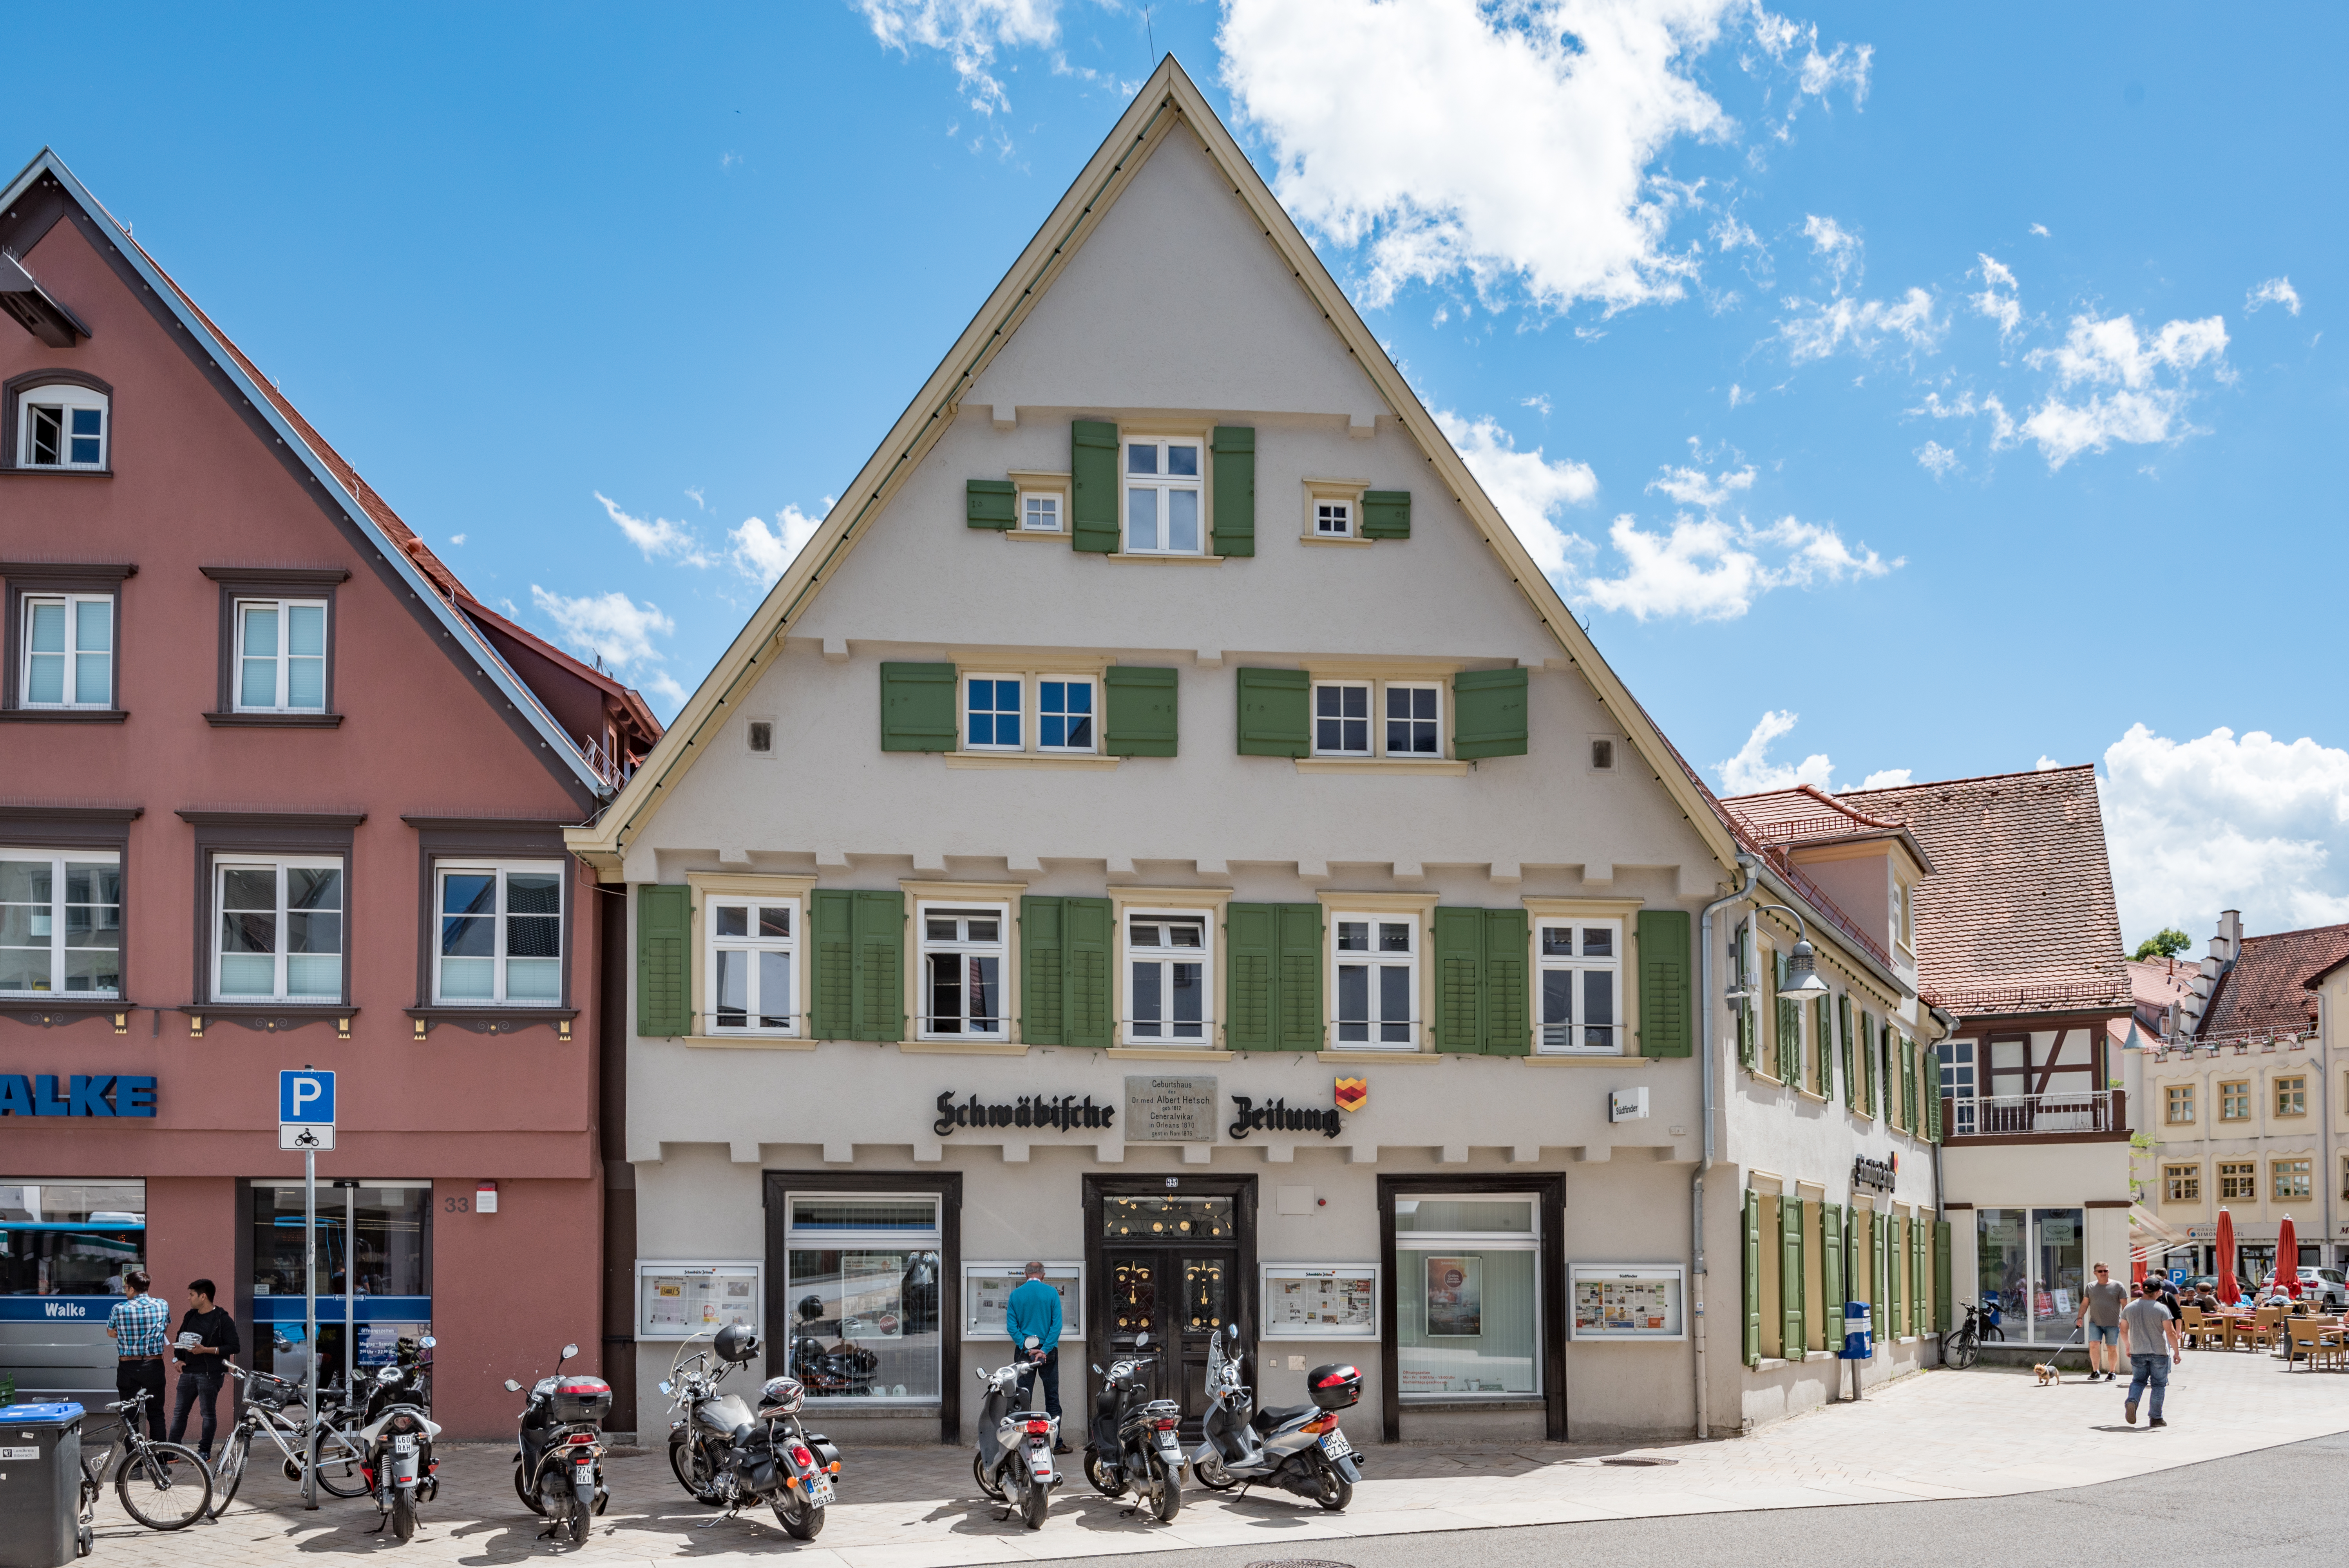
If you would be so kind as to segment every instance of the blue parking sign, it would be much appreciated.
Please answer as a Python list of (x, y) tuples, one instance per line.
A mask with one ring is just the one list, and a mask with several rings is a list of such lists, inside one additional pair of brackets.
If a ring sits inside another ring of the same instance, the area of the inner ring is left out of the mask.
[(334, 1071), (307, 1068), (280, 1071), (280, 1123), (285, 1124), (331, 1125), (335, 1122), (335, 1075)]

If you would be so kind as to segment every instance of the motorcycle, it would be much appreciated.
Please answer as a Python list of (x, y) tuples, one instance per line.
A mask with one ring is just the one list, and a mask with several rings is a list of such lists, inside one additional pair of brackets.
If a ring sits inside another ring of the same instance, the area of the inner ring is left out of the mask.
[(378, 1531), (388, 1522), (398, 1541), (407, 1542), (416, 1533), (418, 1503), (437, 1497), (437, 1464), (431, 1448), (441, 1429), (429, 1418), (430, 1353), (437, 1341), (429, 1335), (414, 1341), (401, 1339), (394, 1361), (378, 1368), (368, 1381), (357, 1443), (364, 1459), (360, 1470), (380, 1514)]
[(1210, 1341), (1206, 1386), (1209, 1399), (1201, 1444), (1191, 1456), (1192, 1474), (1201, 1484), (1216, 1491), (1265, 1483), (1312, 1500), (1327, 1511), (1343, 1511), (1360, 1478), (1360, 1457), (1340, 1429), (1338, 1412), (1359, 1402), (1362, 1379), (1357, 1367), (1336, 1363), (1317, 1367), (1308, 1374), (1309, 1405), (1250, 1411), (1253, 1396), (1242, 1381), (1237, 1325)]
[[(738, 1394), (718, 1394), (717, 1386), (730, 1372), (755, 1358), (761, 1345), (756, 1334), (745, 1326), (730, 1325), (719, 1330), (712, 1346), (688, 1357), (681, 1344), (668, 1379), (659, 1385), (661, 1392), (672, 1398), (671, 1413), (680, 1415), (671, 1425), (668, 1449), (673, 1473), (690, 1496), (706, 1506), (720, 1506), (726, 1498), (722, 1479), (731, 1469), (730, 1450), (735, 1433), (752, 1423), (752, 1408)], [(718, 1365), (710, 1366), (713, 1348)]]
[[(823, 1319), (823, 1303), (812, 1294), (799, 1304), (787, 1346), (787, 1365), (790, 1374), (821, 1397), (861, 1397), (870, 1395), (878, 1357), (843, 1337), (828, 1348), (812, 1329)], [(834, 1323), (835, 1331), (844, 1333), (845, 1326)]]
[(1052, 1451), (1058, 1439), (1058, 1418), (1013, 1408), (1025, 1363), (1041, 1364), (1040, 1338), (1029, 1335), (1023, 1347), (1023, 1357), (991, 1373), (981, 1369), (975, 1375), (988, 1387), (978, 1411), (977, 1451), (972, 1464), (975, 1480), (987, 1498), (1022, 1516), (1027, 1529), (1040, 1529), (1047, 1514), (1051, 1491), (1061, 1484)]
[[(580, 1354), (575, 1343), (564, 1346), (554, 1373), (535, 1379), (518, 1421), (518, 1446), (512, 1480), (520, 1500), (536, 1514), (553, 1521), (541, 1538), (566, 1539), (574, 1545), (585, 1543), (592, 1516), (603, 1514), (609, 1502), (600, 1467), (605, 1450), (599, 1435), (601, 1422), (612, 1408), (612, 1391), (606, 1381), (588, 1375), (562, 1375), (562, 1363)], [(503, 1384), (509, 1392), (522, 1392), (523, 1385), (511, 1377)]]
[(823, 1529), (827, 1507), (836, 1497), (834, 1479), (842, 1470), (838, 1450), (823, 1434), (805, 1432), (799, 1418), (806, 1398), (803, 1386), (794, 1377), (778, 1377), (765, 1382), (752, 1419), (734, 1431), (725, 1451), (730, 1466), (719, 1473), (720, 1500), (731, 1517), (744, 1507), (765, 1503), (772, 1509), (781, 1528), (797, 1541), (812, 1541)]
[[(1105, 1374), (1097, 1364), (1092, 1370), (1106, 1380), (1096, 1398), (1083, 1464), (1087, 1479), (1104, 1497), (1122, 1497), (1131, 1487), (1147, 1504), (1161, 1523), (1173, 1522), (1181, 1508), (1181, 1473), (1185, 1460), (1176, 1434), (1180, 1417), (1179, 1407), (1172, 1399), (1154, 1398), (1143, 1386), (1143, 1371), (1159, 1360), (1155, 1354), (1114, 1359)], [(1146, 1350), (1150, 1336), (1143, 1332), (1134, 1336), (1135, 1351)]]

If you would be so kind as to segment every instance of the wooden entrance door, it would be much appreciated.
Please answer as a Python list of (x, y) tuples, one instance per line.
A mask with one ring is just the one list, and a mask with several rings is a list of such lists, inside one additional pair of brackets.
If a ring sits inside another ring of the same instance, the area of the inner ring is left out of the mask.
[(1209, 1342), (1230, 1323), (1241, 1324), (1244, 1348), (1254, 1342), (1254, 1183), (1251, 1178), (1186, 1178), (1174, 1190), (1161, 1178), (1150, 1182), (1088, 1178), (1088, 1273), (1094, 1284), (1092, 1362), (1131, 1351), (1137, 1334), (1145, 1331), (1160, 1355), (1155, 1394), (1179, 1402), (1186, 1430), (1195, 1430), (1206, 1408), (1205, 1377)]

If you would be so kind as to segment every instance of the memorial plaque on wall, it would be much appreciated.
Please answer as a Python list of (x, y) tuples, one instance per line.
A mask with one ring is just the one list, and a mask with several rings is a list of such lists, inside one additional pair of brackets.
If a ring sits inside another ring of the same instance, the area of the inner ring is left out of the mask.
[(1124, 1134), (1126, 1141), (1209, 1143), (1215, 1141), (1218, 1080), (1211, 1077), (1135, 1076), (1125, 1078), (1127, 1109)]

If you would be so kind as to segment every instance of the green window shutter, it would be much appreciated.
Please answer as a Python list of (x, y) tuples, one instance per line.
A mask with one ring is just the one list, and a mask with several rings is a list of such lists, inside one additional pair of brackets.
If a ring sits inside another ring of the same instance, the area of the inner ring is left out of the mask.
[(882, 750), (909, 752), (943, 752), (956, 750), (957, 733), (956, 709), (957, 681), (956, 666), (948, 663), (884, 662), (880, 666)]
[(1680, 910), (1640, 910), (1635, 930), (1640, 957), (1640, 1053), (1646, 1057), (1685, 1057), (1692, 1053), (1690, 955), (1690, 915)]
[(1062, 1029), (1065, 1044), (1077, 1047), (1105, 1047), (1114, 1044), (1111, 1010), (1111, 955), (1113, 913), (1110, 899), (1072, 897), (1064, 901), (1064, 1001)]
[(1454, 757), (1461, 760), (1526, 755), (1528, 748), (1527, 711), (1527, 672), (1522, 668), (1464, 671), (1453, 676), (1454, 713)]
[(1804, 1261), (1802, 1219), (1805, 1205), (1798, 1198), (1782, 1197), (1780, 1203), (1780, 1284), (1783, 1354), (1787, 1360), (1802, 1360), (1806, 1349), (1806, 1329), (1804, 1297)]
[(967, 526), (975, 529), (1009, 530), (1016, 524), (1017, 488), (1010, 480), (972, 480), (967, 482)]
[(1482, 1030), (1483, 1049), (1485, 1054), (1523, 1057), (1530, 1053), (1529, 981), (1530, 917), (1524, 908), (1484, 911)]
[(1254, 556), (1256, 433), (1254, 428), (1217, 426), (1212, 431), (1213, 477), (1211, 538), (1214, 552), (1220, 556)]
[(1843, 1215), (1840, 1205), (1827, 1202), (1821, 1206), (1822, 1283), (1823, 1344), (1831, 1352), (1840, 1348), (1843, 1308), (1845, 1300), (1844, 1270)]
[(847, 891), (818, 890), (812, 893), (809, 926), (812, 946), (812, 995), (811, 998), (811, 1021), (813, 1038), (836, 1040), (854, 1038), (854, 971), (855, 945), (854, 933), (854, 894)]
[(1952, 1233), (1951, 1222), (1937, 1220), (1933, 1225), (1933, 1240), (1934, 1333), (1946, 1333), (1953, 1322)]
[(1880, 1210), (1874, 1215), (1870, 1227), (1870, 1239), (1874, 1274), (1874, 1319), (1879, 1337), (1893, 1334), (1891, 1283), (1889, 1267), (1890, 1254), (1890, 1214)]
[(1067, 1043), (1063, 1034), (1066, 965), (1064, 899), (1053, 897), (1022, 896), (1019, 921), (1021, 957), (1021, 1039), (1024, 1044), (1061, 1046)]
[(1911, 1310), (1912, 1332), (1921, 1336), (1931, 1330), (1930, 1302), (1931, 1247), (1928, 1222), (1912, 1216), (1909, 1226), (1911, 1243)]
[(1432, 1015), (1439, 1051), (1473, 1054), (1482, 1050), (1481, 1009), (1484, 912), (1478, 909), (1438, 906), (1434, 914), (1436, 997)]
[(1112, 665), (1105, 671), (1104, 751), (1109, 755), (1166, 758), (1177, 756), (1177, 670), (1170, 668)]
[(1277, 948), (1275, 1018), (1278, 1033), (1273, 1048), (1289, 1051), (1320, 1051), (1326, 1044), (1322, 1022), (1322, 912), (1319, 903), (1292, 903), (1276, 906)]
[(1759, 1011), (1752, 991), (1758, 983), (1751, 927), (1740, 925), (1733, 951), (1738, 990), (1749, 993), (1734, 1006), (1739, 1062), (1748, 1069), (1759, 1068), (1760, 1057)]
[(1310, 752), (1309, 676), (1305, 670), (1244, 666), (1237, 669), (1238, 754), (1297, 758), (1307, 757)]
[(1071, 526), (1073, 550), (1083, 552), (1112, 553), (1120, 548), (1120, 524), (1117, 426), (1111, 422), (1079, 420), (1072, 422)]
[(903, 951), (905, 918), (903, 892), (860, 891), (854, 893), (854, 1039), (871, 1041), (896, 1041), (905, 1038)]
[(647, 1037), (673, 1037), (693, 1033), (688, 985), (690, 947), (690, 886), (683, 884), (642, 884), (638, 890), (636, 919), (637, 975), (637, 1034)]
[(1274, 1043), (1278, 905), (1250, 903), (1227, 904), (1226, 920), (1227, 994), (1226, 1029), (1227, 1048), (1234, 1050), (1271, 1049)]
[(1854, 1045), (1853, 1035), (1854, 1016), (1849, 995), (1846, 994), (1837, 1000), (1838, 1041), (1844, 1104), (1848, 1111), (1856, 1105)]
[(1411, 495), (1407, 490), (1365, 490), (1362, 500), (1362, 537), (1373, 539), (1408, 539), (1411, 531)]
[(1902, 1085), (1903, 1127), (1914, 1133), (1919, 1128), (1919, 1110), (1915, 1050), (1913, 1042), (1903, 1036), (1899, 1046)]
[(1744, 1318), (1743, 1344), (1744, 1359), (1749, 1367), (1758, 1367), (1761, 1357), (1761, 1209), (1758, 1194), (1749, 1189), (1744, 1193), (1744, 1269), (1743, 1290)]
[(1920, 1087), (1924, 1100), (1926, 1135), (1929, 1140), (1937, 1144), (1941, 1141), (1942, 1109), (1939, 1052), (1935, 1047), (1920, 1047)]
[(1816, 1008), (1816, 1035), (1819, 1063), (1820, 1092), (1823, 1098), (1832, 1101), (1836, 1091), (1836, 1037), (1833, 1002), (1829, 997), (1820, 997)]
[(1776, 998), (1776, 1020), (1778, 1038), (1777, 1076), (1782, 1082), (1792, 1087), (1801, 1084), (1801, 1007), (1798, 1002), (1782, 995)]

